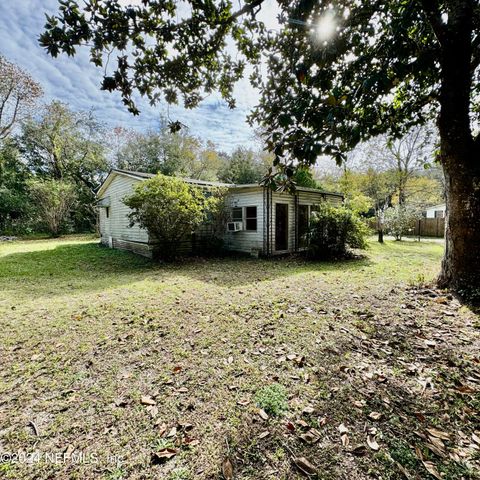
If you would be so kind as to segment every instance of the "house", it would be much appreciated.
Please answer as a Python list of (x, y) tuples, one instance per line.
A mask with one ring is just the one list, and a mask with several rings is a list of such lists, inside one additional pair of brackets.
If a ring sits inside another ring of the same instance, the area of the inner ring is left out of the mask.
[(427, 208), (425, 214), (426, 212), (425, 217), (428, 218), (445, 218), (446, 210), (446, 205), (444, 202), (443, 204), (435, 205)]
[[(208, 190), (212, 187), (224, 187), (228, 189), (227, 197), (231, 210), (231, 221), (225, 225), (224, 245), (229, 250), (267, 256), (298, 251), (306, 247), (305, 234), (307, 230), (311, 213), (314, 206), (324, 201), (339, 205), (343, 203), (343, 195), (336, 193), (325, 192), (317, 189), (297, 187), (295, 194), (275, 192), (259, 184), (238, 185), (187, 179), (182, 179), (186, 182)], [(122, 200), (131, 193), (136, 183), (155, 175), (113, 168), (97, 192), (101, 243), (112, 248), (125, 249), (147, 256), (151, 256), (153, 242), (150, 240), (148, 232), (137, 225), (130, 227), (128, 217), (129, 209)]]

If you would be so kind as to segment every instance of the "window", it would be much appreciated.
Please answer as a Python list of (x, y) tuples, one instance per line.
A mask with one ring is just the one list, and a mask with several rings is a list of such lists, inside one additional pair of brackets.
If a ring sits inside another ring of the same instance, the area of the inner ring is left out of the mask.
[(241, 207), (236, 207), (232, 209), (232, 221), (243, 221), (243, 208)]
[(444, 211), (442, 210), (435, 210), (434, 213), (434, 218), (444, 218)]
[(246, 212), (246, 227), (245, 225), (246, 230), (255, 231), (257, 230), (257, 209), (256, 205), (251, 207), (247, 207), (245, 208)]
[(111, 207), (107, 207), (105, 208), (106, 218), (109, 218), (110, 208)]

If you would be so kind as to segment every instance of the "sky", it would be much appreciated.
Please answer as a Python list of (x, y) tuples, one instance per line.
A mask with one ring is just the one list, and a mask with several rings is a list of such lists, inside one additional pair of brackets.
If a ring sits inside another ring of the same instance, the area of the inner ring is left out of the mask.
[[(169, 107), (163, 102), (152, 108), (146, 100), (140, 102), (141, 115), (135, 118), (123, 105), (119, 94), (100, 91), (102, 71), (89, 62), (88, 49), (79, 49), (77, 55), (73, 58), (61, 55), (55, 59), (49, 56), (38, 44), (38, 36), (42, 32), (45, 21), (45, 13), (54, 14), (58, 9), (58, 0), (1, 0), (0, 29), (0, 54), (29, 72), (43, 87), (45, 93), (44, 101), (48, 102), (54, 99), (67, 103), (75, 110), (88, 110), (93, 109), (98, 119), (112, 128), (118, 126), (128, 127), (141, 131), (157, 127), (161, 116), (167, 116), (173, 120), (178, 120), (188, 126), (190, 133), (204, 140), (211, 140), (222, 150), (229, 152), (238, 146), (253, 146), (255, 142), (253, 129), (246, 122), (246, 117), (257, 101), (258, 94), (246, 79), (238, 83), (235, 89), (237, 108), (232, 110), (216, 95), (212, 95), (205, 99), (198, 108), (190, 111), (178, 106)], [(276, 10), (275, 1), (271, 0), (266, 3), (261, 17), (271, 29), (276, 26)], [(119, 0), (124, 4), (140, 0)]]

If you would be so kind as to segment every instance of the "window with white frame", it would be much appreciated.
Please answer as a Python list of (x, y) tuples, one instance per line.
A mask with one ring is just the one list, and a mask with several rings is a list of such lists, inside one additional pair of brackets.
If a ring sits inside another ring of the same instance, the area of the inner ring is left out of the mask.
[(246, 207), (236, 207), (232, 208), (232, 222), (240, 222), (244, 225), (244, 229), (248, 231), (257, 231), (257, 206), (248, 206)]

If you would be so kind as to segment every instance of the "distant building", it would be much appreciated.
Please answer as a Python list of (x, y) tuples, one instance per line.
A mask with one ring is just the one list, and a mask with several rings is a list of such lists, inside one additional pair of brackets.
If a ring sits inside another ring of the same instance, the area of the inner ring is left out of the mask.
[(427, 208), (426, 211), (426, 218), (445, 218), (446, 210), (446, 205), (444, 202), (443, 204), (435, 205)]

